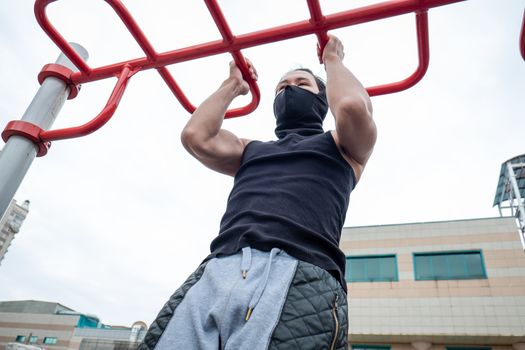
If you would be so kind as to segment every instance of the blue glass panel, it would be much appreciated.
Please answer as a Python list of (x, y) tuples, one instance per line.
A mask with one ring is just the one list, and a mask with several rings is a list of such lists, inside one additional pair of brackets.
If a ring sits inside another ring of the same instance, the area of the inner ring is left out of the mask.
[(416, 280), (426, 280), (433, 279), (437, 280), (452, 279), (472, 279), (487, 278), (483, 266), (482, 256), (480, 252), (465, 251), (467, 252), (433, 253), (420, 253), (414, 255), (415, 276)]
[(465, 264), (465, 255), (463, 254), (452, 254), (448, 256), (448, 264), (450, 272), (449, 278), (460, 278), (460, 279), (468, 277), (468, 273)]
[(432, 264), (433, 268), (434, 276), (439, 279), (447, 279), (449, 276), (448, 268), (447, 263), (447, 255), (441, 254), (443, 255), (438, 255), (432, 256)]
[(26, 336), (20, 335), (19, 334), (16, 338), (16, 342), (24, 342), (26, 338)]
[(370, 281), (397, 281), (396, 261), (395, 256), (370, 256), (368, 257), (347, 257), (346, 280), (351, 282)]
[(364, 260), (368, 261), (367, 262), (367, 274), (368, 280), (372, 281), (376, 280), (374, 281), (382, 280), (381, 271), (381, 260), (383, 260), (383, 258), (368, 258)]
[(415, 256), (415, 261), (416, 279), (429, 279), (434, 278), (434, 273), (432, 267), (432, 263), (431, 258), (433, 257), (429, 256), (422, 255), (420, 256)]
[(350, 273), (348, 280), (351, 281), (355, 281), (359, 280), (361, 281), (366, 279), (366, 263), (365, 259), (351, 259), (350, 262), (350, 268), (348, 269), (349, 275)]
[(466, 267), (468, 271), (469, 276), (474, 277), (479, 277), (483, 278), (486, 277), (485, 272), (484, 274), (483, 266), (481, 258), (481, 254), (477, 253), (479, 254), (467, 254), (465, 257), (466, 263)]
[(382, 269), (382, 273), (384, 278), (392, 281), (396, 280), (397, 273), (396, 268), (395, 257), (385, 257), (383, 260)]

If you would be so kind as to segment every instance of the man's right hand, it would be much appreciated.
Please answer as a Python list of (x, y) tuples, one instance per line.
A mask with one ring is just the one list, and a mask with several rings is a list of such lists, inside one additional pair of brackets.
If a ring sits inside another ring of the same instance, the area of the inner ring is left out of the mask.
[[(234, 61), (231, 61), (229, 65), (230, 67), (230, 77), (226, 80), (233, 80), (237, 85), (236, 91), (238, 95), (246, 95), (250, 90), (249, 85), (243, 77), (240, 69), (239, 69)], [(257, 72), (255, 68), (249, 59), (245, 59), (248, 66), (251, 78), (257, 82), (258, 77)]]
[[(249, 85), (244, 79), (240, 69), (231, 61), (230, 66), (230, 75), (221, 85), (218, 90), (211, 95), (197, 108), (181, 133), (181, 141), (188, 152), (206, 166), (221, 173), (234, 176), (239, 168), (244, 149), (249, 140), (239, 138), (232, 133), (222, 128), (223, 119), (228, 107), (236, 97), (247, 94), (250, 90)], [(258, 80), (257, 72), (250, 61), (246, 59), (251, 79)]]

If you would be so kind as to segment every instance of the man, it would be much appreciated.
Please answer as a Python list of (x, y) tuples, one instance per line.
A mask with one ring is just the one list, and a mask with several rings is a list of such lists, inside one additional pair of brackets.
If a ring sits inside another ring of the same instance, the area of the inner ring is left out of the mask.
[[(344, 56), (343, 45), (336, 36), (330, 36), (322, 56), (327, 76), (326, 86), (307, 69), (294, 70), (284, 75), (277, 85), (274, 106), (277, 141), (263, 142), (243, 139), (221, 128), (225, 112), (233, 99), (250, 91), (235, 63), (230, 65), (230, 75), (217, 90), (197, 108), (182, 133), (181, 140), (188, 152), (210, 169), (236, 177), (217, 238), (211, 243), (211, 253), (202, 265), (168, 301), (147, 334), (140, 349), (345, 349), (347, 345), (347, 312), (346, 283), (344, 277), (345, 257), (338, 246), (351, 192), (358, 181), (371, 154), (376, 138), (376, 129), (372, 116), (372, 106), (367, 92), (342, 62)], [(321, 125), (329, 107), (335, 118), (336, 130), (325, 133)], [(254, 68), (248, 61), (253, 80), (258, 78)]]

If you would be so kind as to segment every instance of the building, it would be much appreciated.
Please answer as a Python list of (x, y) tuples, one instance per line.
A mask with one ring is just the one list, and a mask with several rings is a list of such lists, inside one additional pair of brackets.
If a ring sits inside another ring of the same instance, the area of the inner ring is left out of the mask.
[(463, 349), (486, 350), (525, 350), (525, 154), (508, 160), (502, 164), (493, 205), (498, 207), (501, 217), (465, 220), (344, 228), (340, 246), (347, 256), (346, 278), (348, 289), (349, 315), (349, 342), (354, 350), (454, 350)]
[(344, 228), (341, 246), (347, 257), (347, 272), (349, 312), (349, 341), (353, 349), (382, 350), (446, 350), (467, 349), (518, 350), (525, 349), (525, 255), (514, 216), (480, 219)]
[(29, 200), (24, 201), (22, 205), (18, 205), (15, 200), (12, 200), (4, 215), (0, 220), (0, 265), (7, 252), (9, 247), (15, 236), (19, 231), (29, 211)]
[(147, 326), (144, 322), (139, 321), (134, 323), (131, 327), (113, 326), (102, 324), (97, 316), (80, 313), (58, 303), (29, 300), (24, 301), (8, 301), (0, 302), (0, 350), (5, 350), (9, 347), (14, 349), (17, 344), (49, 350), (135, 350), (146, 334)]

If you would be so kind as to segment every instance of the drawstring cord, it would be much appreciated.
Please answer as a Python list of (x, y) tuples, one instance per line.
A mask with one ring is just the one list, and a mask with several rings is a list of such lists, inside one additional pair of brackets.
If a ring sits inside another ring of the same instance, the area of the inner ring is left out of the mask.
[[(271, 266), (274, 257), (282, 251), (277, 248), (273, 248), (270, 253), (263, 277), (260, 281), (249, 303), (247, 313), (245, 319), (247, 322), (251, 316), (253, 310), (258, 303), (265, 289), (269, 279)], [(249, 269), (251, 265), (251, 247), (245, 247), (242, 249), (241, 272), (245, 280)]]
[(241, 272), (243, 279), (246, 279), (248, 271), (251, 266), (251, 248), (249, 247), (243, 247), (242, 250), (241, 270)]

